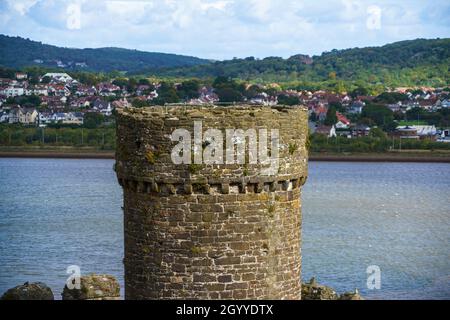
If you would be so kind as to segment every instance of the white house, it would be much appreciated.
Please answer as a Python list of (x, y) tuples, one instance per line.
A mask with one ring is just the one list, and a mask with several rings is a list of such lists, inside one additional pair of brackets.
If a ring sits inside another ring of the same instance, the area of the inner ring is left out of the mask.
[(38, 116), (38, 113), (35, 108), (23, 108), (20, 106), (16, 106), (11, 109), (9, 115), (9, 123), (20, 123), (28, 125), (29, 124), (35, 124)]
[(417, 134), (420, 136), (434, 136), (437, 134), (437, 130), (435, 126), (425, 125), (415, 125), (411, 127), (417, 130)]
[(335, 124), (335, 128), (338, 129), (347, 129), (348, 127), (348, 125), (341, 121), (339, 121)]
[(9, 122), (9, 112), (5, 111), (1, 110), (3, 111), (0, 111), (0, 123), (5, 123)]
[(54, 80), (65, 82), (69, 82), (73, 81), (73, 78), (71, 77), (66, 73), (47, 73), (42, 77), (48, 77)]
[(15, 75), (16, 79), (19, 80), (26, 80), (27, 78), (27, 74), (25, 73), (17, 72)]
[(36, 85), (32, 87), (29, 87), (26, 91), (26, 95), (34, 95), (47, 96), (48, 94), (48, 90), (46, 86), (42, 85)]
[(0, 94), (10, 97), (21, 96), (25, 94), (25, 89), (21, 86), (9, 86), (5, 88), (1, 90), (0, 89)]

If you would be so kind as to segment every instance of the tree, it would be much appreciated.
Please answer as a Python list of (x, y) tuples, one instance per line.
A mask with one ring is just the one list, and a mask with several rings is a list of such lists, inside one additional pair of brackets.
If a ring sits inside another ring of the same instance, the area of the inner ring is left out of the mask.
[(138, 84), (138, 81), (134, 78), (130, 78), (129, 80), (128, 78), (128, 83), (126, 88), (128, 92), (133, 92), (135, 91)]
[(285, 105), (290, 105), (288, 106), (296, 105), (300, 104), (300, 100), (298, 96), (284, 95), (279, 95), (278, 98), (278, 104)]
[(152, 102), (157, 105), (163, 105), (167, 103), (178, 103), (180, 100), (176, 90), (173, 85), (167, 82), (162, 82), (159, 89), (158, 90), (158, 97), (153, 100)]
[(336, 110), (337, 111), (342, 113), (346, 111), (345, 109), (339, 101), (331, 101), (330, 103), (329, 101), (329, 106), (332, 107), (334, 107)]
[(372, 104), (367, 104), (363, 109), (361, 116), (362, 117), (368, 118), (374, 121), (376, 125), (383, 128), (383, 130), (387, 132), (391, 132), (395, 130), (398, 124), (394, 120), (394, 113), (388, 108), (382, 105)]
[(421, 118), (423, 118), (422, 119), (428, 115), (426, 111), (423, 109), (419, 107), (416, 107), (406, 111), (406, 116), (408, 120), (417, 120)]
[(343, 81), (338, 81), (335, 86), (335, 89), (334, 89), (336, 93), (342, 94), (346, 90), (344, 85)]
[(213, 83), (213, 86), (221, 102), (238, 102), (243, 100), (243, 92), (245, 92), (245, 87), (243, 84), (239, 84), (235, 81), (228, 77), (218, 76)]
[(96, 128), (101, 125), (104, 121), (104, 117), (101, 113), (91, 112), (87, 112), (89, 113), (85, 113), (83, 123), (84, 127), (87, 128), (91, 129)]
[(36, 108), (41, 105), (41, 100), (39, 96), (35, 95), (31, 95), (27, 96), (23, 96), (9, 97), (6, 102), (8, 104), (18, 104), (22, 106), (28, 107), (32, 107)]
[(376, 97), (374, 101), (378, 103), (384, 103), (389, 104), (396, 103), (400, 101), (404, 101), (408, 99), (408, 96), (404, 94), (395, 92), (385, 92)]
[(350, 96), (355, 99), (356, 97), (361, 96), (367, 96), (369, 93), (368, 89), (364, 87), (359, 87), (350, 92)]
[(332, 106), (328, 108), (326, 118), (324, 122), (325, 125), (332, 125), (336, 124), (338, 120), (337, 121), (336, 108)]
[(134, 99), (132, 102), (132, 106), (136, 108), (140, 108), (144, 107), (149, 106), (149, 103), (147, 101), (139, 99)]
[(51, 79), (49, 76), (45, 76), (41, 79), (41, 83), (46, 84), (50, 83)]
[(387, 137), (386, 133), (381, 129), (377, 127), (376, 128), (372, 128), (370, 132), (370, 136), (375, 138), (386, 139)]
[(141, 78), (140, 80), (139, 78), (138, 84), (141, 85), (149, 85), (151, 84), (149, 80), (146, 78)]
[(221, 102), (228, 102), (226, 103), (237, 102), (242, 101), (243, 97), (241, 93), (239, 91), (229, 87), (226, 87), (222, 88), (216, 89), (216, 92)]
[(244, 94), (247, 99), (251, 99), (255, 97), (262, 92), (261, 88), (257, 85), (252, 85), (248, 87)]
[(182, 82), (178, 89), (178, 96), (186, 100), (187, 100), (200, 97), (199, 96), (200, 83), (198, 80), (192, 79), (194, 80), (190, 80), (184, 81)]
[(124, 78), (117, 78), (113, 80), (112, 83), (113, 84), (122, 88), (126, 88), (128, 85), (128, 79)]

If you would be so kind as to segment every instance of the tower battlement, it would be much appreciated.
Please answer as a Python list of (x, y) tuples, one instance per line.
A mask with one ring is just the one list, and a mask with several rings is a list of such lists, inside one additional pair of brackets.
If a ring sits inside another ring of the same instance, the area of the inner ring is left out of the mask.
[[(176, 105), (137, 109), (133, 108), (119, 109), (117, 116), (117, 147), (115, 168), (119, 182), (124, 191), (125, 271), (125, 298), (133, 299), (299, 299), (301, 292), (300, 276), (301, 262), (300, 234), (301, 228), (300, 193), (307, 176), (307, 144), (308, 137), (307, 110), (303, 107), (237, 105), (231, 106), (197, 106)], [(228, 142), (232, 142), (233, 157), (218, 148)], [(268, 156), (276, 155), (276, 161), (261, 162), (265, 143)], [(173, 138), (176, 130), (184, 134), (183, 139)], [(205, 161), (211, 150), (216, 162)], [(174, 153), (177, 143), (187, 147)], [(258, 140), (252, 148), (252, 137)], [(239, 142), (245, 146), (239, 151)], [(178, 159), (184, 159), (183, 163), (176, 163)]]

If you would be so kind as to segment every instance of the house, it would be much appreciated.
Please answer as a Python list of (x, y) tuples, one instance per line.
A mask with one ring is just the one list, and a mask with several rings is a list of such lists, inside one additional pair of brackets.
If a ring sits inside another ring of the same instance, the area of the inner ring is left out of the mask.
[(393, 134), (401, 139), (413, 139), (417, 140), (420, 139), (420, 138), (417, 132), (417, 129), (414, 128), (409, 126), (406, 126), (402, 127), (397, 127), (395, 133)]
[(65, 113), (63, 118), (62, 121), (63, 124), (69, 124), (82, 125), (83, 123), (83, 114), (80, 112), (68, 112), (70, 113)]
[(48, 94), (48, 90), (46, 85), (36, 85), (28, 88), (27, 89), (25, 94), (28, 95), (32, 95), (47, 96)]
[(46, 105), (48, 108), (55, 109), (62, 109), (64, 108), (67, 101), (67, 99), (64, 95), (63, 97), (57, 96), (43, 96), (41, 99), (41, 103), (42, 105)]
[(72, 76), (71, 78), (67, 73), (47, 73), (41, 78), (48, 77), (53, 80), (60, 82), (66, 82), (64, 83), (72, 82), (73, 80)]
[(442, 101), (440, 105), (441, 108), (450, 108), (450, 100), (448, 99), (446, 99)]
[(14, 74), (16, 75), (15, 76), (17, 80), (25, 80), (27, 79), (27, 75), (26, 73), (18, 72)]
[(35, 108), (24, 108), (19, 105), (18, 105), (10, 109), (9, 116), (9, 123), (19, 123), (27, 125), (34, 124), (35, 124), (37, 119), (38, 119), (38, 113)]
[(393, 104), (388, 104), (387, 106), (390, 110), (394, 112), (398, 112), (401, 111), (402, 107), (402, 103), (400, 102)]
[(338, 121), (336, 124), (336, 128), (339, 129), (347, 129), (350, 125), (351, 123), (349, 119), (339, 112), (336, 112), (336, 116)]
[(352, 136), (355, 137), (361, 137), (368, 136), (370, 132), (371, 129), (368, 126), (360, 124), (352, 128)]
[(273, 105), (277, 104), (276, 97), (272, 97), (267, 94), (268, 93), (263, 92), (259, 94), (258, 94), (250, 100), (251, 105), (252, 104), (267, 105)]
[(4, 87), (1, 89), (0, 90), (0, 94), (7, 96), (5, 97), (10, 97), (21, 96), (25, 94), (25, 90), (23, 86), (17, 85), (10, 85), (6, 87)]
[(9, 121), (9, 111), (3, 110), (1, 110), (0, 113), (0, 123), (8, 123)]
[(118, 86), (111, 83), (107, 83), (105, 82), (97, 85), (97, 90), (100, 96), (115, 96), (116, 94), (117, 93), (121, 91), (121, 88)]
[(150, 92), (151, 86), (149, 85), (139, 85), (136, 90), (136, 94), (139, 96), (145, 95), (146, 93)]
[(62, 96), (62, 97), (66, 96), (70, 96), (71, 93), (69, 89), (66, 85), (58, 84), (50, 84), (48, 87), (48, 92), (56, 96)]
[(330, 138), (331, 137), (335, 137), (337, 136), (336, 131), (336, 129), (334, 125), (332, 126), (321, 125), (317, 127), (316, 128), (315, 133), (325, 135)]
[(316, 119), (320, 121), (324, 121), (326, 119), (328, 108), (324, 105), (320, 103), (318, 105), (313, 108), (313, 111), (316, 115)]
[(131, 106), (131, 105), (127, 100), (126, 98), (122, 98), (124, 99), (114, 101), (112, 104), (113, 108), (122, 108)]
[(38, 118), (39, 126), (40, 127), (45, 127), (46, 125), (47, 124), (51, 122), (51, 114), (48, 112), (39, 112)]
[(437, 140), (435, 141), (439, 142), (450, 143), (450, 129), (445, 129), (441, 131)]
[(335, 125), (336, 129), (348, 129), (349, 127), (349, 126), (341, 121), (338, 121)]
[(365, 105), (365, 103), (361, 101), (354, 101), (350, 106), (348, 110), (348, 113), (353, 114), (361, 114), (363, 109)]
[(308, 126), (310, 134), (314, 134), (316, 131), (316, 122), (310, 121), (308, 121)]
[(416, 129), (417, 133), (418, 136), (422, 138), (429, 137), (433, 137), (437, 134), (437, 130), (435, 126), (433, 125), (413, 125), (412, 128)]
[(70, 102), (70, 106), (73, 108), (87, 108), (90, 106), (90, 102), (88, 98), (86, 97), (80, 97), (82, 98), (75, 99)]
[(63, 122), (64, 119), (65, 121), (66, 115), (66, 114), (62, 112), (56, 112), (58, 113), (53, 113), (50, 117), (50, 121), (53, 122)]
[(81, 85), (79, 85), (76, 87), (75, 94), (79, 96), (84, 96), (89, 95), (87, 96), (92, 96), (97, 94), (97, 89), (93, 86)]
[(100, 112), (106, 116), (111, 116), (112, 114), (113, 109), (111, 108), (111, 104), (108, 102), (100, 99), (96, 99), (93, 105), (93, 110), (99, 111)]

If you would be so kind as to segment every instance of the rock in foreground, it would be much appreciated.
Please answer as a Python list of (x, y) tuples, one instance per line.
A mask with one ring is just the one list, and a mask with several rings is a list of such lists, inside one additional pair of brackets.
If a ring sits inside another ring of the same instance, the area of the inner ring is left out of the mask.
[(66, 284), (63, 291), (62, 296), (63, 300), (120, 300), (120, 287), (118, 282), (114, 276), (108, 275), (100, 275), (90, 274), (92, 275), (82, 276), (81, 279), (81, 285), (80, 289), (69, 289)]
[(54, 296), (52, 291), (46, 284), (41, 282), (37, 282), (33, 283), (26, 282), (22, 285), (17, 286), (6, 291), (1, 298), (1, 300), (54, 300)]
[(347, 292), (340, 295), (339, 300), (364, 300), (360, 294), (359, 294), (358, 290), (355, 290), (355, 292)]
[(339, 297), (337, 293), (331, 288), (323, 285), (318, 284), (315, 279), (316, 278), (312, 278), (309, 283), (306, 283), (302, 284), (302, 300), (337, 300)]
[(337, 294), (334, 289), (317, 283), (314, 277), (307, 283), (302, 283), (302, 300), (364, 300), (359, 293), (356, 289), (355, 292), (347, 292), (340, 295)]

